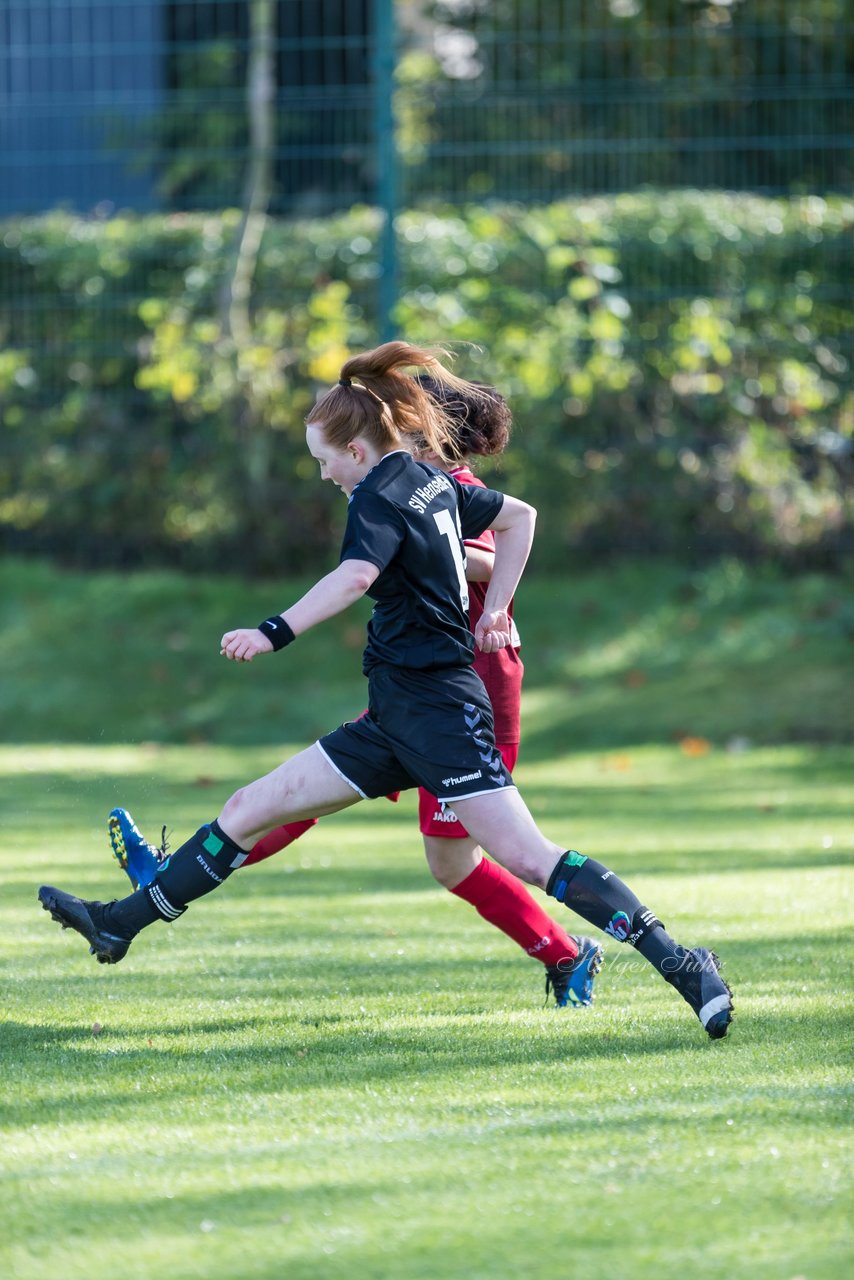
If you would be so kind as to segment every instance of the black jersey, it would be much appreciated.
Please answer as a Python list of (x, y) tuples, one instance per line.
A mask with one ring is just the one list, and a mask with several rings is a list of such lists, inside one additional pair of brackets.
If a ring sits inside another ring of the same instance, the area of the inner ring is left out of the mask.
[(463, 539), (473, 539), (489, 527), (502, 507), (503, 493), (462, 484), (434, 467), (415, 461), (406, 450), (386, 454), (352, 491), (340, 560), (365, 560), (381, 570), (368, 594), (375, 602), (363, 658), (364, 674), (380, 663), (422, 670), (467, 666), (473, 662), (474, 644), (469, 622)]

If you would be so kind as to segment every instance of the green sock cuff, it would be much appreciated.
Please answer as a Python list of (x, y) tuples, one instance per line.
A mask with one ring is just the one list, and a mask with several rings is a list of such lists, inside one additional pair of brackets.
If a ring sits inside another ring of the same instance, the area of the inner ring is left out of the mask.
[(559, 901), (564, 902), (569, 882), (574, 872), (588, 861), (586, 856), (572, 850), (567, 850), (561, 857), (553, 870), (546, 887), (546, 893)]
[(213, 856), (217, 856), (224, 846), (224, 841), (217, 836), (211, 829), (202, 843), (202, 847)]

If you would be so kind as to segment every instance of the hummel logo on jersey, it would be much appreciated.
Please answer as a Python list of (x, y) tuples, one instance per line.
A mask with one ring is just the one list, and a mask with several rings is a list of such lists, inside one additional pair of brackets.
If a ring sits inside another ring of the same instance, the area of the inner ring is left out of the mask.
[(439, 493), (452, 489), (451, 485), (444, 475), (438, 475), (424, 486), (418, 487), (410, 499), (408, 505), (416, 511), (422, 514), (427, 510), (427, 506)]
[(479, 779), (482, 775), (482, 770), (477, 771), (466, 775), (446, 778), (442, 780), (443, 787), (447, 787), (454, 786)]

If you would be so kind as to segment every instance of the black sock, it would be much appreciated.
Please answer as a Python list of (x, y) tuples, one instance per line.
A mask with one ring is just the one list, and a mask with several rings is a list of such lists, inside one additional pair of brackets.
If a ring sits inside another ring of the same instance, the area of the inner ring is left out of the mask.
[(685, 950), (668, 935), (662, 923), (613, 872), (598, 862), (572, 851), (567, 851), (558, 862), (548, 882), (546, 892), (569, 907), (583, 918), (617, 940), (631, 944), (666, 978), (677, 970), (685, 954)]
[(143, 928), (162, 917), (153, 907), (145, 889), (138, 889), (126, 898), (105, 904), (103, 910), (102, 924), (109, 931), (121, 937), (132, 938)]
[(186, 909), (188, 903), (214, 890), (247, 859), (248, 853), (235, 844), (215, 821), (209, 826), (203, 827), (163, 863), (151, 883), (122, 900), (109, 904), (105, 907), (104, 926), (121, 936), (132, 937), (143, 928), (159, 919), (169, 922), (179, 917)]

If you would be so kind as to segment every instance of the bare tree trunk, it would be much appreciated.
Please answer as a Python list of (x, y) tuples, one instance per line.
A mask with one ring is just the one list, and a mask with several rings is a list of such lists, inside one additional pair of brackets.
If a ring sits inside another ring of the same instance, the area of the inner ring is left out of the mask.
[(222, 330), (232, 335), (238, 354), (251, 343), (250, 301), (252, 285), (272, 192), (275, 136), (275, 77), (274, 68), (275, 0), (250, 0), (249, 11), (250, 26), (247, 83), (249, 126), (249, 153), (242, 200), (243, 214), (235, 236), (232, 254), (232, 267), (221, 297)]
[(249, 146), (242, 200), (242, 216), (232, 243), (229, 272), (220, 295), (221, 333), (231, 338), (236, 387), (242, 387), (234, 429), (241, 442), (237, 462), (245, 484), (243, 498), (250, 512), (247, 525), (253, 540), (264, 536), (264, 519), (272, 457), (271, 435), (255, 393), (251, 371), (245, 368), (254, 341), (250, 306), (252, 289), (273, 186), (275, 127), (275, 0), (249, 0), (249, 41), (247, 79), (247, 101), (249, 124)]

